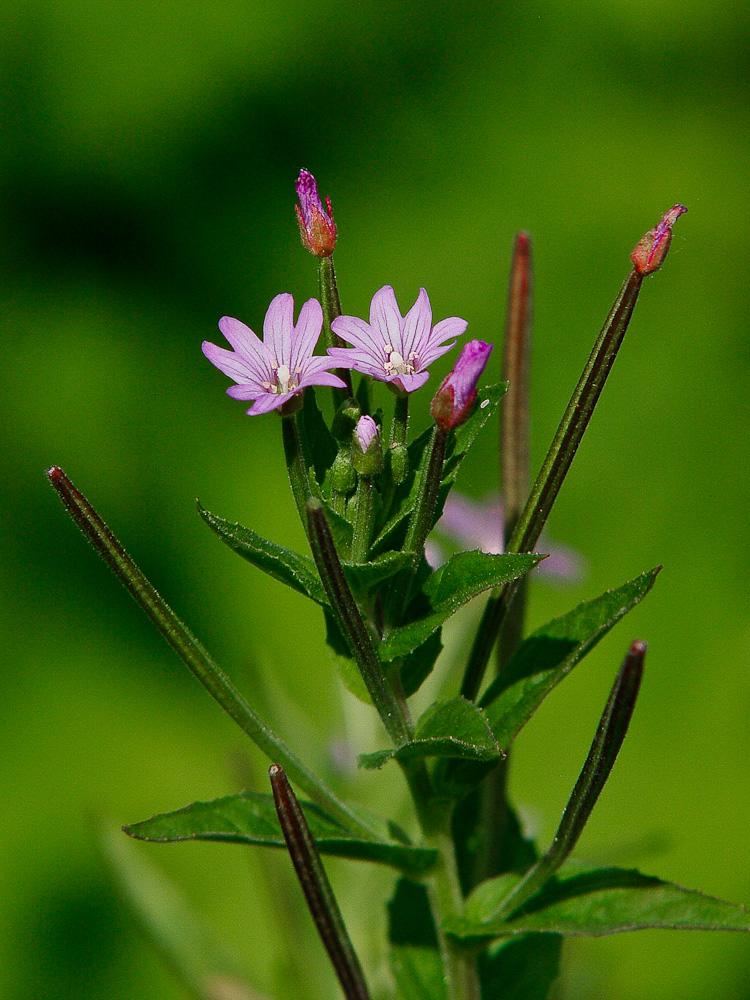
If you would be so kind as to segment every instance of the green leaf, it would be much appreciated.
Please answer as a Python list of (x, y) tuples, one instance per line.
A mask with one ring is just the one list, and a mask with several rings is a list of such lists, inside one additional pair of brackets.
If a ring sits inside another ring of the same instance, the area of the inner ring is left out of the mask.
[(479, 967), (482, 996), (491, 1000), (498, 998), (505, 1000), (545, 1000), (559, 973), (563, 937), (558, 935), (531, 934), (524, 936), (497, 941), (479, 956)]
[(405, 657), (400, 668), (401, 681), (404, 693), (408, 697), (416, 693), (431, 672), (443, 648), (441, 637), (441, 629), (438, 629), (423, 643)]
[(743, 906), (726, 902), (632, 870), (612, 868), (593, 869), (570, 863), (561, 869), (557, 879), (549, 884), (508, 921), (499, 920), (493, 916), (517, 878), (504, 876), (483, 884), (467, 900), (464, 917), (447, 920), (445, 930), (459, 939), (522, 935), (530, 932), (574, 936), (598, 936), (646, 928), (750, 931), (750, 911)]
[(499, 759), (500, 753), (485, 716), (481, 709), (460, 696), (448, 701), (437, 702), (428, 708), (419, 721), (413, 740), (396, 748), (360, 756), (359, 765), (369, 769), (382, 767), (391, 758), (402, 760), (433, 756), (485, 761)]
[(477, 550), (457, 554), (427, 579), (422, 592), (427, 599), (431, 612), (425, 616), (394, 630), (382, 644), (379, 651), (381, 659), (386, 662), (407, 654), (416, 649), (460, 607), (478, 594), (524, 575), (540, 562), (543, 556), (531, 554), (490, 555)]
[[(131, 837), (154, 842), (178, 842), (192, 840), (232, 842), (286, 848), (272, 796), (248, 791), (207, 802), (197, 802), (176, 811), (159, 815), (124, 828)], [(398, 869), (418, 874), (428, 871), (435, 862), (435, 852), (383, 838), (366, 839), (346, 830), (311, 802), (301, 802), (313, 837), (321, 853), (388, 864)], [(367, 816), (371, 824), (374, 817)]]
[(313, 561), (310, 557), (304, 556), (264, 539), (260, 535), (238, 523), (232, 523), (206, 510), (198, 501), (198, 512), (207, 525), (233, 550), (245, 559), (271, 576), (322, 605), (327, 605), (327, 598)]
[(508, 388), (507, 381), (484, 387), (478, 391), (476, 406), (471, 416), (453, 432), (448, 441), (444, 466), (443, 485), (448, 488), (455, 482), (462, 462), (478, 435), (496, 411)]
[(314, 388), (309, 386), (303, 395), (302, 419), (301, 424), (303, 429), (302, 444), (306, 465), (313, 468), (315, 477), (319, 485), (323, 484), (326, 474), (331, 467), (337, 455), (338, 446), (325, 421), (317, 404)]
[(479, 703), (485, 708), (494, 734), (503, 749), (507, 748), (547, 695), (626, 613), (638, 604), (652, 587), (660, 568), (644, 573), (617, 589), (609, 590), (596, 599), (581, 604), (568, 614), (553, 620), (536, 631), (524, 641), (508, 663), (506, 669), (489, 687)]
[(236, 960), (230, 959), (175, 887), (159, 870), (122, 836), (121, 830), (105, 830), (100, 840), (104, 855), (122, 893), (152, 942), (162, 954), (182, 984), (196, 997), (206, 1000), (215, 1000), (222, 986), (228, 995), (239, 1000), (258, 1000), (257, 994), (244, 982)]
[(447, 1000), (442, 962), (426, 888), (403, 878), (397, 882), (395, 893), (388, 904), (388, 917), (391, 966), (396, 983), (400, 1000)]
[(377, 585), (391, 578), (403, 569), (410, 565), (413, 558), (412, 554), (408, 552), (386, 552), (367, 563), (343, 563), (345, 574), (350, 587), (355, 594), (366, 594)]

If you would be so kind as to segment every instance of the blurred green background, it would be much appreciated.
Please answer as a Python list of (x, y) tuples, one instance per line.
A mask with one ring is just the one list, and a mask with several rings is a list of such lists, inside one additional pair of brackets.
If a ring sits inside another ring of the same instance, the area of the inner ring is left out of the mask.
[[(748, 608), (748, 149), (747, 9), (733, 0), (486, 3), (358, 2), (95, 3), (6, 0), (0, 9), (0, 279), (4, 318), (2, 385), (2, 710), (0, 714), (0, 995), (16, 1000), (184, 996), (140, 935), (100, 859), (93, 830), (100, 816), (120, 824), (250, 785), (264, 791), (266, 763), (200, 689), (75, 531), (41, 473), (58, 462), (96, 504), (152, 579), (293, 747), (358, 800), (403, 815), (403, 790), (395, 769), (371, 776), (353, 769), (354, 751), (383, 745), (368, 712), (340, 692), (314, 608), (235, 558), (198, 520), (193, 499), (282, 543), (304, 545), (285, 480), (277, 418), (248, 419), (199, 350), (225, 312), (258, 328), (272, 295), (291, 290), (299, 303), (316, 292), (315, 263), (299, 246), (292, 208), (298, 168), (311, 168), (333, 201), (340, 237), (336, 260), (344, 311), (365, 314), (374, 290), (390, 282), (405, 309), (425, 285), (437, 317), (464, 316), (474, 337), (500, 337), (512, 234), (521, 227), (533, 233), (536, 265), (533, 451), (538, 466), (593, 341), (626, 272), (631, 247), (675, 200), (687, 204), (665, 271), (646, 282), (625, 346), (549, 526), (552, 537), (579, 550), (590, 566), (585, 579), (568, 590), (533, 587), (532, 625), (662, 562), (665, 568), (652, 594), (553, 695), (521, 737), (513, 771), (513, 792), (531, 826), (548, 840), (577, 775), (616, 667), (636, 634), (650, 642), (645, 688), (622, 756), (577, 851), (581, 857), (630, 865), (738, 902), (750, 903), (750, 612)], [(257, 987), (277, 998), (338, 995), (282, 857), (230, 845), (144, 846), (242, 959)], [(650, 932), (570, 945), (559, 998), (750, 998), (750, 941), (743, 936)], [(341, 861), (329, 870), (374, 983), (385, 987), (382, 908), (394, 880), (388, 870)], [(492, 436), (465, 466), (460, 487), (479, 498), (496, 487)], [(449, 636), (452, 650), (476, 609), (469, 610)], [(427, 391), (412, 404), (419, 424), (430, 398)], [(450, 357), (435, 365), (431, 385), (448, 369)]]

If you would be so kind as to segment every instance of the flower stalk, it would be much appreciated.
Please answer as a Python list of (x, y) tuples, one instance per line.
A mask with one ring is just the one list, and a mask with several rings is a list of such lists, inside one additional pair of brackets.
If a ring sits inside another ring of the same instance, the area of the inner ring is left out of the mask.
[[(604, 324), (564, 415), (507, 547), (508, 552), (520, 553), (531, 552), (536, 544), (584, 434), (621, 346), (637, 301), (643, 277), (634, 270), (627, 277)], [(492, 650), (518, 586), (515, 581), (504, 586), (488, 600), (468, 661), (461, 692), (467, 699), (474, 700), (478, 694)]]
[(395, 745), (401, 745), (408, 741), (410, 734), (410, 724), (404, 713), (404, 709), (397, 699), (385, 676), (371, 636), (354, 599), (348, 584), (329, 528), (321, 501), (313, 497), (307, 503), (308, 532), (313, 556), (335, 618), (356, 663), (375, 707)]
[(311, 914), (347, 1000), (369, 1000), (369, 994), (360, 963), (351, 942), (319, 853), (301, 807), (282, 768), (272, 763), (269, 773), (276, 810), (289, 853)]
[(586, 761), (567, 804), (557, 831), (549, 848), (505, 899), (494, 915), (498, 917), (509, 917), (540, 891), (573, 851), (613, 767), (627, 732), (638, 695), (642, 678), (647, 647), (645, 642), (636, 639), (631, 645), (612, 688)]

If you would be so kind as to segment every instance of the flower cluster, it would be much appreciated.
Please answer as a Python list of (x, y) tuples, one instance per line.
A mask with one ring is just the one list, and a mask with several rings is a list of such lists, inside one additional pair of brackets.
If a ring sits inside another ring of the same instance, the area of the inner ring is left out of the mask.
[[(383, 286), (372, 298), (369, 324), (354, 316), (340, 316), (332, 322), (333, 332), (353, 346), (328, 348), (326, 355), (315, 356), (314, 352), (323, 328), (323, 312), (317, 299), (308, 300), (303, 306), (295, 327), (293, 297), (287, 293), (276, 296), (268, 308), (263, 327), (263, 341), (245, 324), (231, 317), (223, 317), (218, 326), (234, 350), (229, 351), (207, 341), (203, 343), (203, 352), (213, 364), (237, 383), (227, 390), (231, 398), (255, 401), (247, 414), (256, 415), (278, 408), (309, 385), (322, 385), (344, 388), (344, 382), (329, 370), (333, 368), (349, 368), (391, 384), (397, 392), (408, 393), (420, 388), (428, 378), (427, 366), (455, 346), (455, 339), (465, 331), (467, 322), (457, 317), (446, 318), (432, 327), (432, 311), (426, 291), (422, 288), (415, 303), (405, 317), (401, 316), (392, 286)], [(491, 348), (482, 344), (481, 363), (477, 364), (475, 348), (470, 374), (463, 376), (475, 385)], [(465, 392), (464, 405), (472, 394), (469, 386)]]

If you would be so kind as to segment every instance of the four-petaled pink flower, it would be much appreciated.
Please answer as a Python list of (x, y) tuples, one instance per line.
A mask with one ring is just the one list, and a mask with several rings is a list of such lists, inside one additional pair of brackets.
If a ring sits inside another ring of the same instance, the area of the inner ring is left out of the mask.
[(254, 400), (253, 406), (247, 411), (248, 415), (257, 415), (280, 407), (294, 395), (311, 385), (322, 385), (345, 388), (344, 382), (328, 370), (336, 366), (329, 356), (312, 356), (322, 329), (323, 316), (320, 304), (316, 299), (310, 299), (302, 306), (296, 327), (294, 323), (294, 302), (291, 294), (281, 293), (272, 300), (265, 317), (262, 342), (250, 328), (235, 318), (223, 317), (219, 323), (219, 328), (234, 350), (230, 351), (205, 340), (202, 346), (203, 352), (213, 364), (237, 383), (226, 390), (229, 395), (237, 400)]
[(401, 316), (392, 287), (387, 285), (374, 294), (371, 304), (369, 324), (354, 316), (340, 316), (332, 322), (333, 332), (354, 347), (350, 348), (329, 348), (329, 354), (339, 367), (352, 368), (388, 383), (405, 392), (411, 392), (421, 387), (428, 378), (428, 366), (454, 346), (455, 340), (446, 345), (447, 340), (460, 336), (466, 330), (467, 322), (457, 317), (446, 318), (432, 327), (432, 312), (426, 291), (422, 288), (414, 305), (405, 317)]

